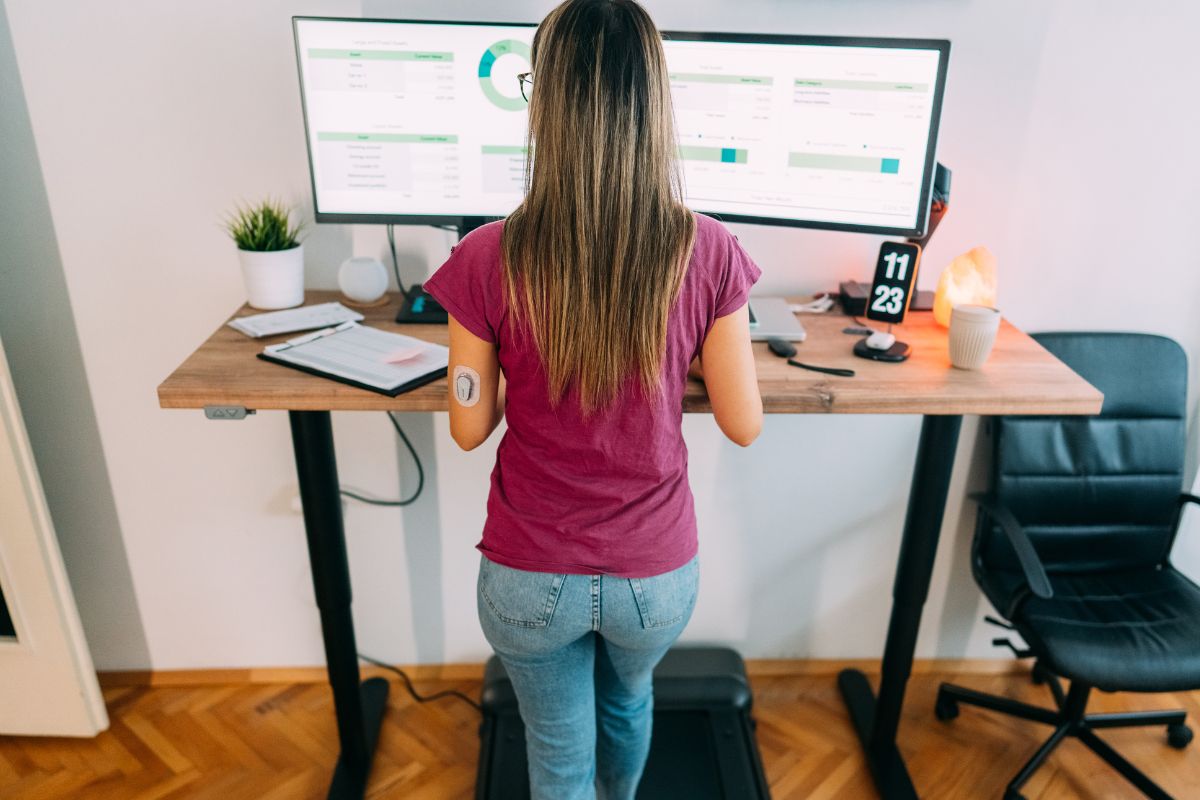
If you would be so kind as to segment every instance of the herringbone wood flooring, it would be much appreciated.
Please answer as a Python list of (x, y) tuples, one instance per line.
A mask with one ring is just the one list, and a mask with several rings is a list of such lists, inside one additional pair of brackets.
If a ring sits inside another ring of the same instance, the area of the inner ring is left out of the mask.
[[(113, 726), (94, 740), (0, 738), (0, 797), (4, 800), (109, 800), (173, 800), (177, 798), (280, 800), (323, 797), (338, 750), (329, 689), (323, 684), (236, 685), (158, 688), (112, 688), (105, 691)], [(946, 680), (1047, 705), (1046, 689), (1030, 685), (1024, 675), (934, 674), (913, 677), (901, 731), (903, 749), (920, 792), (926, 798), (999, 798), (1005, 783), (1048, 733), (1048, 728), (965, 707), (956, 722), (935, 721), (931, 709), (938, 682)], [(753, 679), (758, 737), (774, 798), (869, 798), (875, 796), (831, 674), (796, 676), (764, 676)], [(455, 699), (417, 705), (394, 683), (368, 793), (372, 799), (440, 800), (471, 797), (477, 754), (478, 712)], [(1077, 742), (1068, 740), (1026, 788), (1028, 798), (1135, 798), (1140, 796)], [(1200, 797), (1200, 743), (1181, 753), (1166, 746), (1163, 731), (1156, 729), (1105, 731), (1102, 736), (1179, 798)], [(1166, 695), (1096, 695), (1090, 710), (1113, 711), (1184, 706), (1200, 728), (1200, 693)], [(419, 690), (455, 688), (478, 697), (479, 681), (423, 681)]]

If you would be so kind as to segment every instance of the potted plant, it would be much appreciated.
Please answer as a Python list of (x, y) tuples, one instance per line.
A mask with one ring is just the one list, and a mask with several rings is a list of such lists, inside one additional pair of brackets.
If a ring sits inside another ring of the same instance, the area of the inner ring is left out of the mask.
[(236, 208), (226, 221), (225, 228), (236, 244), (245, 283), (248, 303), (253, 307), (266, 310), (289, 308), (302, 304), (304, 300), (304, 277), (303, 244), (296, 239), (302, 225), (290, 225), (290, 210), (281, 202), (268, 199), (256, 205)]

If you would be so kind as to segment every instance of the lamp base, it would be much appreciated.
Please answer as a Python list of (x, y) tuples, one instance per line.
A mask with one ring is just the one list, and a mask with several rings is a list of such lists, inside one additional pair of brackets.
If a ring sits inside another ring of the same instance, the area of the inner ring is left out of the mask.
[(906, 360), (911, 353), (911, 346), (904, 342), (897, 341), (885, 351), (868, 347), (865, 338), (855, 343), (853, 350), (854, 355), (866, 359), (892, 363), (897, 363)]
[(386, 293), (374, 301), (370, 302), (362, 302), (351, 299), (343, 293), (338, 300), (345, 305), (355, 308), (367, 309), (376, 308), (386, 305), (390, 302), (391, 297)]

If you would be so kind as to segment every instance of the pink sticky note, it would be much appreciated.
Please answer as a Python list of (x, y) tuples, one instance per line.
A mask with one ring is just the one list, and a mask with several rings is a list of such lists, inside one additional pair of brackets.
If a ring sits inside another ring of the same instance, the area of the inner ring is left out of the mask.
[(422, 354), (423, 348), (416, 346), (403, 348), (394, 351), (383, 358), (384, 362), (395, 364), (410, 360), (417, 357)]

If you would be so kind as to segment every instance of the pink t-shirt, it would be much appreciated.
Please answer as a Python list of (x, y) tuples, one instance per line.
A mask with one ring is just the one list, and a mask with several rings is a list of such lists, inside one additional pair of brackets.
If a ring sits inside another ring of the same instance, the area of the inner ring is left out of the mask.
[(633, 378), (611, 407), (584, 419), (575, 392), (568, 392), (557, 408), (551, 406), (539, 356), (530, 338), (511, 322), (503, 285), (501, 240), (503, 221), (488, 224), (467, 235), (424, 286), (460, 324), (480, 338), (497, 345), (499, 362), (507, 381), (506, 431), (499, 445), (487, 507), (487, 519), (478, 549), (495, 562), (522, 570), (648, 578), (685, 565), (697, 552), (696, 520), (687, 473), (687, 450), (681, 432), (683, 394), (689, 369), (715, 319), (740, 309), (761, 273), (730, 232), (716, 220), (697, 214), (695, 247), (676, 305), (670, 313), (663, 370), (664, 399), (655, 406), (642, 397)]

